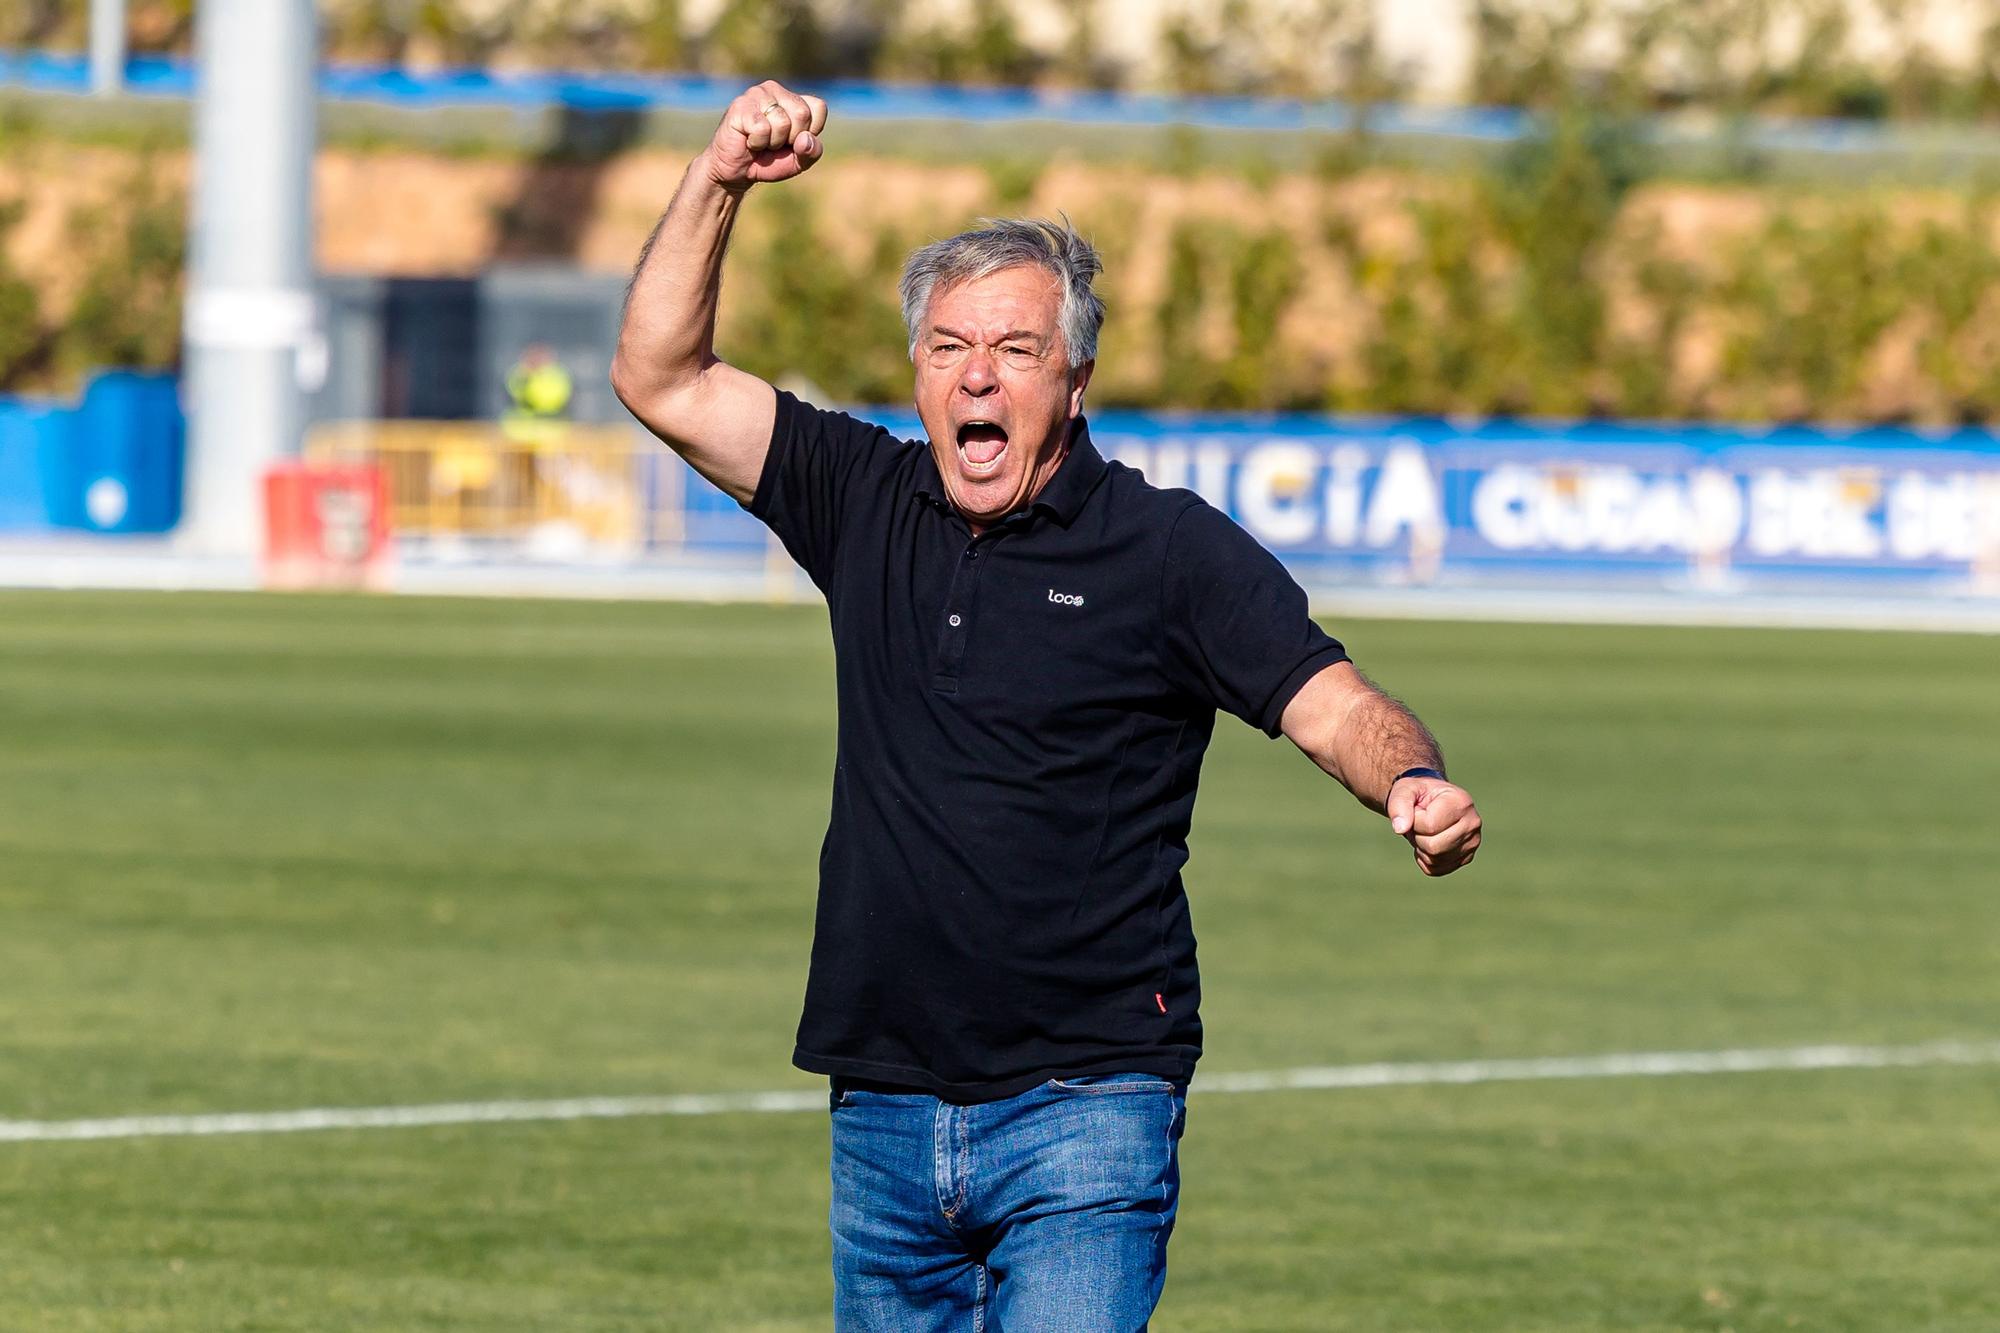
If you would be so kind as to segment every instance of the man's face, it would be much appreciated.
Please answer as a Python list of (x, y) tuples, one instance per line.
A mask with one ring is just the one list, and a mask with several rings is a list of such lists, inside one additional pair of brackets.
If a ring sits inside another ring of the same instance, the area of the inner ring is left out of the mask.
[(936, 464), (953, 507), (978, 528), (989, 525), (1020, 509), (1043, 487), (1061, 462), (1071, 420), (1080, 414), (1090, 363), (1070, 371), (1059, 331), (1060, 281), (1038, 266), (1019, 266), (932, 292), (926, 326), (918, 331), (915, 365), (915, 404), (931, 440)]

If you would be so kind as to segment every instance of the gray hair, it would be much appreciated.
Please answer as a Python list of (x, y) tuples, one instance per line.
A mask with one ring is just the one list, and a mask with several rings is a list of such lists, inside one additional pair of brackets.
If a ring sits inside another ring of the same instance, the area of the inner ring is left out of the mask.
[(1092, 281), (1103, 269), (1097, 250), (1063, 218), (1062, 222), (1019, 219), (981, 219), (979, 228), (928, 244), (908, 257), (899, 286), (902, 315), (909, 334), (909, 353), (914, 362), (920, 337), (928, 321), (928, 308), (934, 291), (1019, 266), (1036, 265), (1061, 280), (1059, 327), (1070, 369), (1095, 359), (1098, 334), (1104, 319), (1104, 301), (1092, 290)]

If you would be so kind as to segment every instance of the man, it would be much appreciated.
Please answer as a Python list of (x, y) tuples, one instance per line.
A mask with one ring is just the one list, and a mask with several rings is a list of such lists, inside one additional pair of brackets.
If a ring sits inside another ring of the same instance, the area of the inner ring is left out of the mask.
[(868, 1330), (1126, 1330), (1143, 1328), (1160, 1295), (1178, 1191), (1177, 1147), (1200, 1036), (1194, 944), (1180, 878), (1200, 763), (1219, 707), (1292, 741), (1410, 841), (1424, 874), (1447, 874), (1473, 859), (1481, 829), (1471, 797), (1445, 779), (1437, 746), (1416, 718), (1360, 677), (1280, 564), (1226, 517), (1187, 491), (1163, 491), (1096, 453), (1081, 413), (1104, 309), (1091, 289), (1098, 256), (1067, 226), (1001, 221), (912, 255), (901, 288), (926, 447), (801, 402), (718, 360), (711, 349), (722, 258), (735, 213), (751, 185), (790, 180), (821, 157), (826, 104), (767, 81), (732, 102), (709, 147), (690, 165), (635, 272), (612, 379), (624, 403), (703, 474), (769, 524), (826, 595), (837, 650), (838, 753), (807, 994), (794, 1063), (831, 1076), (835, 1325)]

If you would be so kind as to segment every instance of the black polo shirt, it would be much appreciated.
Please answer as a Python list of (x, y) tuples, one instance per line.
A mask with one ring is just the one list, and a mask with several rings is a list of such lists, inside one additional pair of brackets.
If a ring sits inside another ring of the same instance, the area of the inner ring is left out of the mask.
[(1032, 504), (976, 537), (950, 506), (928, 447), (780, 392), (769, 455), (750, 505), (827, 597), (837, 658), (838, 747), (807, 994), (793, 1062), (809, 1071), (917, 1087), (961, 1103), (1010, 1097), (1052, 1076), (1132, 1070), (1187, 1080), (1201, 1051), (1195, 943), (1180, 875), (1200, 767), (1219, 707), (1277, 736), (1282, 709), (1310, 677), (1347, 654), (1308, 617), (1306, 596), (1277, 560), (1225, 515), (1189, 491), (1155, 489), (1130, 467), (1101, 458), (1082, 426), (1057, 473)]

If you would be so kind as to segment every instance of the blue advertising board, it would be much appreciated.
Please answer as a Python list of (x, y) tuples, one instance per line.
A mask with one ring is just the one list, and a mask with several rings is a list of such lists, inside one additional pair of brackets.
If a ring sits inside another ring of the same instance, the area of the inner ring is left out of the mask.
[[(1735, 429), (1709, 425), (1560, 424), (1304, 415), (1160, 414), (1113, 411), (1091, 415), (1092, 436), (1101, 451), (1141, 470), (1155, 485), (1191, 488), (1231, 515), (1311, 584), (1354, 583), (1695, 587), (1715, 591), (1910, 591), (2000, 596), (2000, 436), (1973, 430), (1931, 434), (1905, 430)], [(730, 501), (690, 479), (688, 535), (720, 546), (753, 543), (761, 533)], [(907, 408), (862, 413), (904, 436), (922, 432)]]
[(181, 515), (185, 425), (173, 376), (157, 373), (110, 371), (94, 375), (76, 404), (0, 396), (0, 533), (72, 530), (93, 533), (165, 533), (177, 524)]

